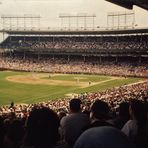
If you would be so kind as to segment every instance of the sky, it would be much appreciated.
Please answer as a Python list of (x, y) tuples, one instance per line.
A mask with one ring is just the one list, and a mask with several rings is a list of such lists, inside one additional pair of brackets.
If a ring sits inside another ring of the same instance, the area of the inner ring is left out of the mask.
[[(106, 0), (0, 0), (0, 16), (5, 15), (21, 16), (22, 15), (39, 15), (41, 16), (40, 25), (41, 28), (58, 28), (62, 27), (67, 26), (68, 22), (67, 18), (63, 20), (63, 24), (61, 21), (62, 21), (59, 17), (60, 13), (61, 14), (75, 15), (84, 13), (90, 15), (95, 14), (96, 16), (94, 20), (94, 25), (96, 29), (98, 25), (101, 29), (107, 26), (107, 14), (110, 12), (129, 12), (129, 10), (113, 4), (105, 1)], [(138, 7), (134, 6), (133, 10), (135, 14), (135, 23), (137, 28), (148, 28), (148, 11)], [(75, 20), (71, 20), (71, 26), (75, 27), (76, 25), (76, 20), (74, 19)], [(87, 21), (88, 26), (91, 26), (93, 21), (89, 18)], [(79, 26), (83, 25), (83, 20), (79, 20)], [(2, 18), (0, 21), (0, 27), (2, 27)], [(128, 21), (130, 22), (130, 16)], [(21, 26), (21, 22), (19, 22), (20, 24), (19, 25)], [(28, 26), (30, 25), (28, 22)], [(35, 26), (34, 23), (33, 26)]]

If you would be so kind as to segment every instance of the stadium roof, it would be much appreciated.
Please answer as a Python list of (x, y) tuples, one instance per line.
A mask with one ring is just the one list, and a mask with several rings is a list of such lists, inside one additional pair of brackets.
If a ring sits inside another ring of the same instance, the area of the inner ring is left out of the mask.
[(148, 0), (105, 0), (110, 2), (118, 5), (126, 8), (131, 9), (133, 8), (133, 5), (136, 5), (144, 9), (148, 10)]
[(31, 30), (27, 31), (27, 30), (22, 31), (16, 30), (17, 31), (8, 30), (2, 31), (8, 33), (10, 35), (81, 35), (79, 36), (84, 35), (113, 35), (124, 34), (122, 35), (127, 34), (127, 35), (130, 34), (148, 34), (148, 29), (125, 29), (121, 30), (109, 30), (93, 31), (40, 31), (42, 30), (35, 31)]

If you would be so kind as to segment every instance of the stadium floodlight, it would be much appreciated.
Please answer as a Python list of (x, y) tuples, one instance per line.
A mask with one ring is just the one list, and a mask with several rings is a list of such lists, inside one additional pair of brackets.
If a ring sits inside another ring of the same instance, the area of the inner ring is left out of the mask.
[(40, 17), (41, 19), (40, 15), (25, 14), (23, 15), (14, 15), (8, 14), (10, 15), (3, 15), (1, 16), (3, 29), (6, 30), (23, 30), (21, 29), (25, 30), (28, 29), (33, 30), (34, 27), (38, 29), (41, 29), (39, 28), (40, 26)]
[(76, 29), (77, 30), (86, 30), (90, 29), (94, 30), (94, 27), (96, 14), (91, 14), (83, 13), (71, 14), (73, 15), (66, 13), (61, 13), (60, 12), (59, 17), (61, 20), (61, 30), (66, 29), (71, 30), (75, 29), (74, 30)]
[(107, 29), (121, 29), (134, 28), (135, 26), (135, 15), (134, 11), (124, 11), (122, 12), (108, 12), (107, 19)]

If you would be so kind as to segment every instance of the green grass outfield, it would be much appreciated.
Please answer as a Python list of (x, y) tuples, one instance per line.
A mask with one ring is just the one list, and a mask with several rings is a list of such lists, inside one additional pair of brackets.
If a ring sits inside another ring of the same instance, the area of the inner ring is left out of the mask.
[[(67, 94), (76, 93), (90, 92), (101, 91), (110, 88), (120, 86), (126, 84), (134, 83), (139, 81), (143, 79), (141, 78), (123, 78), (107, 76), (97, 75), (67, 74), (54, 74), (56, 75), (51, 74), (37, 73), (22, 72), (0, 71), (0, 106), (10, 104), (11, 101), (14, 101), (14, 103), (28, 103), (26, 104), (40, 102), (49, 100), (50, 99), (57, 99), (61, 97), (63, 97)], [(19, 76), (23, 78), (24, 80), (19, 79), (19, 82), (14, 82), (7, 79), (11, 77), (11, 79), (15, 78), (15, 77)], [(31, 78), (31, 82), (30, 83), (26, 80), (27, 78)], [(50, 84), (51, 80), (52, 82), (56, 81), (54, 85)], [(56, 85), (56, 84), (59, 80), (62, 83)], [(42, 77), (38, 77), (38, 75), (43, 75)], [(34, 83), (34, 79), (36, 83), (38, 84)], [(38, 79), (36, 77), (37, 75)], [(91, 84), (88, 83), (91, 82)], [(81, 86), (78, 85), (81, 84)]]

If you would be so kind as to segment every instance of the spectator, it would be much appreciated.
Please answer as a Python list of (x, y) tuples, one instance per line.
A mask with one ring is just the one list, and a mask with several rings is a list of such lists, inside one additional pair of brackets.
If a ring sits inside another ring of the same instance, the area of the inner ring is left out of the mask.
[(21, 120), (15, 119), (16, 120), (11, 120), (9, 124), (7, 125), (4, 141), (4, 148), (20, 148), (21, 146), (22, 141), (24, 136), (24, 131), (23, 122), (22, 124)]
[(123, 133), (116, 129), (111, 127), (107, 127), (106, 126), (102, 127), (97, 127), (86, 130), (78, 139), (75, 144), (74, 148), (134, 148), (134, 147), (130, 142), (128, 139)]
[(147, 148), (148, 146), (148, 124), (146, 114), (145, 106), (143, 102), (142, 101), (133, 99), (134, 100), (131, 100), (129, 108), (129, 112), (131, 117), (131, 120), (130, 120), (126, 123), (122, 129), (122, 130), (129, 138), (130, 139), (135, 143), (136, 143), (137, 147), (140, 148)]
[(107, 122), (109, 111), (109, 107), (107, 103), (103, 101), (99, 100), (96, 100), (92, 105), (91, 110), (90, 117), (91, 115), (92, 122), (90, 126), (89, 127), (89, 128), (93, 127), (106, 126), (112, 126), (111, 124)]
[(87, 115), (82, 113), (81, 110), (81, 103), (80, 99), (72, 99), (69, 104), (70, 110), (69, 115), (62, 118), (61, 123), (61, 129), (64, 139), (67, 143), (69, 147), (73, 147), (74, 144), (77, 139), (83, 131), (83, 129), (87, 127), (90, 123), (90, 121)]
[(24, 145), (24, 148), (28, 147), (41, 148), (52, 148), (56, 145), (58, 140), (59, 140), (59, 135), (58, 131), (59, 125), (59, 119), (56, 113), (51, 110), (52, 109), (44, 108), (45, 107), (37, 109), (32, 110), (29, 116), (27, 123), (26, 129), (26, 133)]
[(130, 118), (129, 111), (129, 103), (127, 102), (122, 102), (119, 106), (119, 113), (118, 117), (116, 117), (113, 121), (113, 125), (119, 129), (123, 129), (122, 128), (129, 119)]

